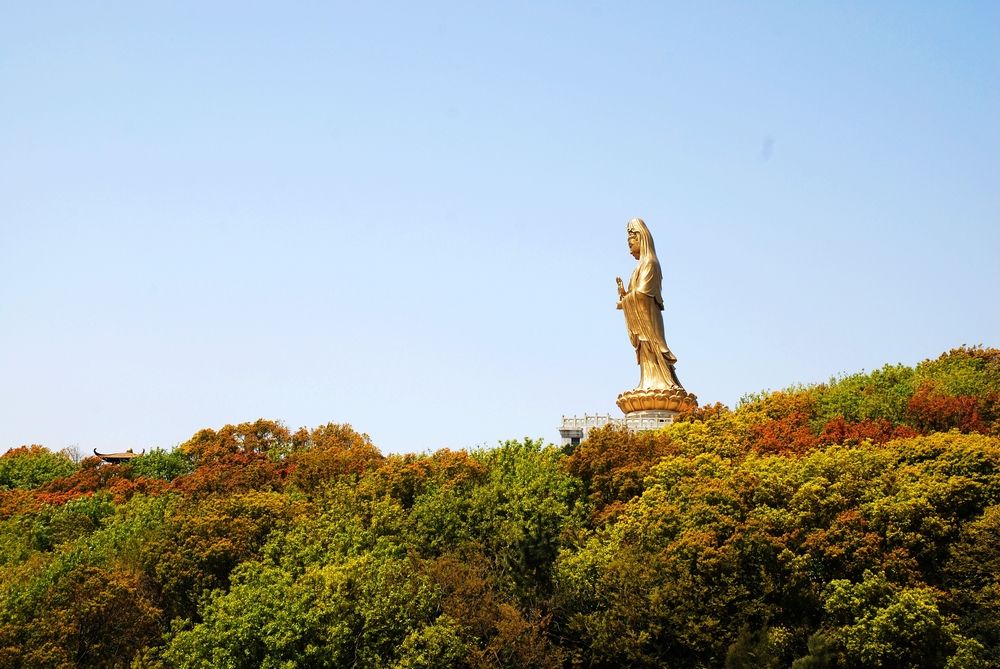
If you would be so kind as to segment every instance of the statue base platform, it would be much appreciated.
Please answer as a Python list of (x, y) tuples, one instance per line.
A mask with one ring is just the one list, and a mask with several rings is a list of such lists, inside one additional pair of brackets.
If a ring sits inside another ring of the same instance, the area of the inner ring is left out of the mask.
[(625, 415), (624, 421), (626, 426), (633, 431), (654, 430), (672, 423), (679, 412), (675, 411), (657, 410), (643, 410), (631, 412)]
[(592, 429), (604, 427), (610, 425), (624, 427), (633, 432), (658, 429), (673, 423), (679, 412), (662, 410), (643, 410), (629, 413), (622, 417), (615, 417), (609, 414), (585, 414), (582, 418), (578, 416), (563, 416), (559, 431), (564, 446), (575, 446), (581, 443)]
[(682, 388), (672, 389), (634, 389), (621, 393), (616, 400), (618, 407), (625, 413), (627, 418), (638, 412), (669, 412), (675, 415), (679, 412), (697, 407), (697, 397)]

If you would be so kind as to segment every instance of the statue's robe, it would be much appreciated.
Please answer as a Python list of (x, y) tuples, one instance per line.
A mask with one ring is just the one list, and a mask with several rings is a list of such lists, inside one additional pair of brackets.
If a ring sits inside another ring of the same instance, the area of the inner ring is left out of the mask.
[(626, 295), (622, 298), (621, 303), (630, 339), (636, 350), (637, 361), (641, 371), (640, 389), (666, 389), (681, 388), (673, 367), (677, 360), (666, 344), (662, 317), (663, 303), (661, 294), (662, 276), (659, 263), (653, 260), (647, 260), (638, 264), (631, 277)]

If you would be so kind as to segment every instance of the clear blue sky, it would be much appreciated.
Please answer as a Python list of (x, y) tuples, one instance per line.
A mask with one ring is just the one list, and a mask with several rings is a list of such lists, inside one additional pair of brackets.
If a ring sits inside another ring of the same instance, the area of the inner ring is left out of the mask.
[(734, 403), (745, 393), (933, 356), (960, 344), (1000, 345), (1000, 3), (866, 3), (261, 3), (198, 2), (7, 2), (0, 18), (0, 450), (26, 443), (112, 450), (176, 445), (200, 429), (267, 416), (295, 427), (348, 421), (388, 452), (469, 447), (527, 435), (555, 440), (561, 414), (615, 412), (614, 397), (639, 379), (616, 298), (614, 278), (633, 269), (624, 238), (627, 218), (643, 216), (653, 233), (664, 271), (665, 325), (682, 382), (704, 402)]

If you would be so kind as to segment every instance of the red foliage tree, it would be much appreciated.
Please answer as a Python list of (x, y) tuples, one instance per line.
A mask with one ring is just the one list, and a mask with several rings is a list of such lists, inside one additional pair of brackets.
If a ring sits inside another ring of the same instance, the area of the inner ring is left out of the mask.
[(89, 457), (82, 461), (78, 470), (71, 475), (53, 480), (40, 489), (40, 497), (48, 503), (61, 503), (102, 490), (113, 488), (117, 491), (116, 495), (120, 500), (130, 497), (135, 488), (131, 480), (131, 472), (126, 465), (103, 464), (101, 458)]
[(800, 411), (794, 411), (779, 418), (775, 418), (753, 426), (750, 431), (750, 448), (761, 453), (790, 454), (802, 454), (818, 446), (821, 440), (813, 433), (810, 424), (811, 414)]
[(282, 490), (286, 471), (283, 465), (275, 462), (265, 453), (249, 451), (213, 455), (213, 460), (198, 467), (194, 472), (174, 479), (169, 485), (171, 489), (190, 497), (199, 498), (215, 494), (229, 495), (241, 492)]
[(931, 382), (924, 382), (917, 390), (908, 403), (908, 416), (918, 428), (925, 432), (942, 431), (957, 429), (963, 432), (975, 432), (988, 433), (988, 427), (981, 418), (978, 398), (970, 396), (950, 396), (939, 393)]
[(819, 438), (820, 443), (827, 444), (855, 444), (869, 439), (872, 443), (881, 444), (893, 439), (917, 436), (918, 432), (914, 429), (905, 425), (894, 425), (884, 418), (854, 422), (848, 421), (842, 417), (837, 417), (827, 422), (822, 428)]

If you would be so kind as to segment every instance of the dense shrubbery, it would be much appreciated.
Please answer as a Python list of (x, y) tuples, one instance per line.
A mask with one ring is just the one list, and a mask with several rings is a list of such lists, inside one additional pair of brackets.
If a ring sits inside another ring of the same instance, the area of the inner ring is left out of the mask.
[(0, 667), (618, 667), (987, 667), (1000, 665), (1000, 353), (993, 349), (959, 349), (914, 367), (892, 366), (819, 385), (749, 396), (734, 410), (718, 405), (697, 409), (663, 431), (634, 434), (603, 428), (570, 452), (527, 439), (484, 450), (384, 457), (366, 436), (336, 424), (295, 432), (269, 420), (200, 431), (174, 451), (155, 451), (118, 466), (72, 460), (33, 445), (0, 456)]

